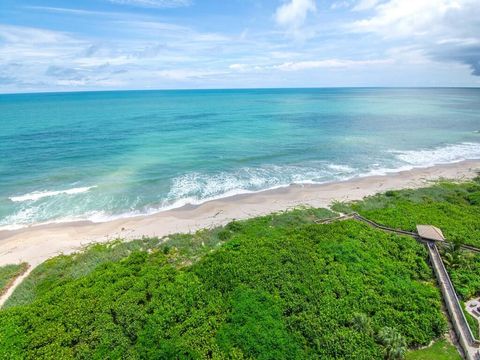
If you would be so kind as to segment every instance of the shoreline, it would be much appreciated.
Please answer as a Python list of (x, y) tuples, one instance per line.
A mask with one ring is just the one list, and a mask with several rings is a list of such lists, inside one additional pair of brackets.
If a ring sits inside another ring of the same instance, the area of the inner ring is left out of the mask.
[(360, 200), (364, 197), (389, 190), (407, 188), (416, 188), (428, 185), (432, 181), (444, 178), (454, 180), (467, 180), (477, 176), (476, 171), (480, 170), (480, 160), (467, 160), (465, 161), (423, 168), (418, 168), (381, 175), (377, 175), (321, 184), (298, 184), (257, 192), (240, 194), (204, 202), (198, 205), (188, 205), (147, 215), (142, 215), (103, 222), (80, 221), (40, 225), (14, 230), (0, 230), (0, 266), (12, 263), (26, 262), (34, 267), (49, 258), (61, 253), (68, 254), (79, 250), (88, 243), (105, 242), (116, 239), (132, 240), (143, 236), (152, 237), (161, 237), (174, 233), (195, 231), (199, 229), (224, 225), (234, 219), (239, 220), (259, 216), (300, 206), (327, 207), (334, 201)]

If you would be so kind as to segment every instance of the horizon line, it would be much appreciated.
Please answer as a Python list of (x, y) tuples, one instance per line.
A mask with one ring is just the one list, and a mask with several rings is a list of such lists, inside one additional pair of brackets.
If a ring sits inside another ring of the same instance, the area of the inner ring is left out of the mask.
[(194, 88), (150, 89), (128, 89), (82, 90), (50, 91), (51, 90), (41, 91), (11, 92), (0, 92), (0, 96), (7, 95), (30, 95), (53, 94), (64, 94), (87, 93), (127, 92), (158, 92), (203, 91), (225, 91), (248, 90), (299, 90), (332, 89), (480, 89), (480, 86), (325, 86), (323, 87), (259, 87), (255, 88), (249, 87), (227, 88)]

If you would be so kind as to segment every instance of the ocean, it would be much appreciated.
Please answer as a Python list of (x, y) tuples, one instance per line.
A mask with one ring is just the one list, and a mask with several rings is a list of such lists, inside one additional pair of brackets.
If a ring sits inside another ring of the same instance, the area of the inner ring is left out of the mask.
[(379, 175), (414, 168), (480, 158), (480, 89), (425, 88), (344, 88), (340, 89), (285, 89), (97, 92), (0, 95), (0, 230), (13, 229), (44, 223), (89, 220), (98, 222), (156, 212), (242, 193), (254, 192), (296, 184), (324, 183), (371, 175)]

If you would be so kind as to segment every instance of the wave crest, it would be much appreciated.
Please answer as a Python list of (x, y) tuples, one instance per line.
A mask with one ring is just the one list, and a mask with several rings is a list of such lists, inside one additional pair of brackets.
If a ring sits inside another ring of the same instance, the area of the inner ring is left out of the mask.
[(317, 184), (335, 180), (343, 180), (354, 176), (356, 170), (350, 166), (337, 164), (324, 164), (319, 167), (291, 166), (267, 166), (259, 168), (243, 168), (230, 172), (221, 172), (213, 175), (195, 172), (189, 173), (173, 179), (170, 191), (167, 196), (165, 205), (170, 208), (174, 204), (178, 205), (197, 204), (216, 199), (242, 194), (256, 192), (288, 186), (292, 184)]
[(81, 187), (63, 190), (53, 191), (37, 191), (18, 196), (13, 196), (8, 198), (13, 202), (36, 201), (46, 197), (51, 197), (64, 194), (68, 195), (72, 195), (87, 192), (97, 186), (91, 186), (89, 187)]
[(471, 159), (476, 159), (480, 158), (480, 143), (463, 142), (465, 143), (447, 145), (431, 149), (400, 151), (392, 151), (398, 159), (415, 167), (426, 167), (441, 164), (453, 163)]

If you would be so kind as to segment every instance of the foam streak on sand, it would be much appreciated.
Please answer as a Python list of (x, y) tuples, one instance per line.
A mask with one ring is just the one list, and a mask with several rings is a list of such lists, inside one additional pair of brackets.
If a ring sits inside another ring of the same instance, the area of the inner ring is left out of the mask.
[(88, 243), (112, 240), (116, 238), (132, 239), (144, 236), (164, 236), (172, 233), (193, 231), (203, 228), (225, 224), (233, 219), (243, 219), (283, 210), (302, 205), (318, 207), (327, 207), (334, 201), (354, 200), (383, 191), (408, 187), (418, 187), (428, 185), (430, 181), (442, 178), (451, 179), (466, 179), (475, 177), (480, 167), (480, 160), (417, 169), (380, 176), (357, 178), (351, 180), (317, 185), (293, 185), (285, 188), (235, 196), (212, 201), (196, 206), (190, 206), (157, 213), (152, 215), (121, 219), (100, 223), (82, 222), (46, 225), (11, 231), (0, 231), (0, 265), (25, 261), (34, 266), (59, 253), (69, 253)]

